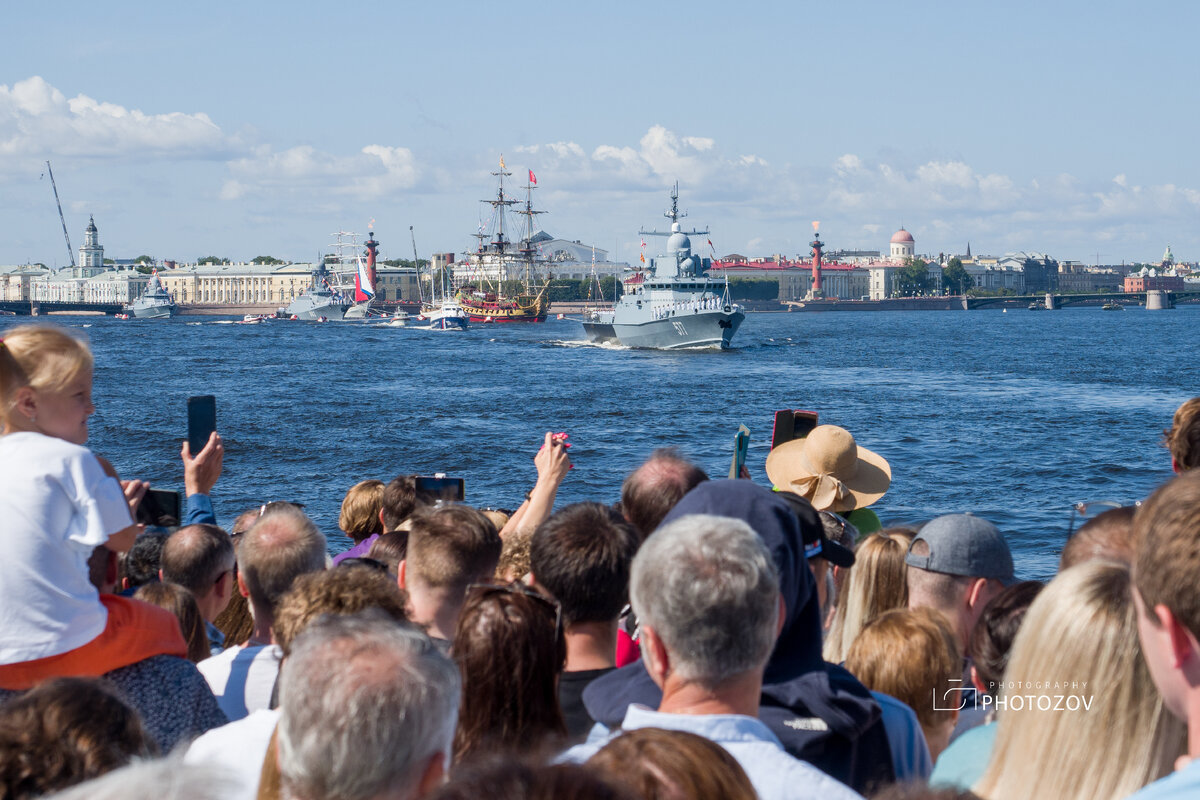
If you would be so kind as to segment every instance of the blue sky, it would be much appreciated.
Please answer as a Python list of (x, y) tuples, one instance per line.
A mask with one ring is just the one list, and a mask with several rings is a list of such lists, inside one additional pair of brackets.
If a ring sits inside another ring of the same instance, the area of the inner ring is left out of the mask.
[(409, 225), (422, 255), (470, 248), (500, 153), (517, 179), (533, 168), (546, 230), (636, 258), (639, 227), (660, 224), (669, 186), (678, 179), (689, 223), (710, 227), (717, 253), (798, 254), (818, 219), (829, 247), (882, 249), (901, 223), (915, 234), (918, 252), (1040, 250), (1060, 258), (1106, 263), (1158, 259), (1168, 242), (1179, 259), (1200, 260), (1200, 164), (1196, 160), (1199, 5), (1185, 2), (1093, 3), (541, 3), (213, 2), (191, 5), (117, 2), (26, 3), (5, 7), (6, 42), (0, 61), (0, 264), (67, 261), (43, 161), (52, 160), (75, 248), (92, 213), (109, 256), (191, 259), (206, 255), (311, 259), (339, 228), (364, 233), (372, 218), (387, 257), (410, 257)]

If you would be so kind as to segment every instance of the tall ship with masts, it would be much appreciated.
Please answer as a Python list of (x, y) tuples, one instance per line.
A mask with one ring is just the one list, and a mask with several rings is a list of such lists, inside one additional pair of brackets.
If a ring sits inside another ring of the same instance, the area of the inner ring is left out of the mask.
[[(493, 207), (490, 218), (475, 235), (479, 242), (476, 252), (467, 254), (470, 266), (468, 282), (460, 287), (455, 298), (473, 322), (545, 322), (549, 309), (546, 283), (539, 270), (542, 261), (533, 242), (536, 216), (546, 212), (534, 209), (532, 202), (532, 191), (537, 188), (535, 175), (530, 169), (524, 203), (505, 193), (504, 178), (510, 175), (501, 156), (499, 171), (490, 174), (498, 178), (497, 198), (481, 201)], [(525, 223), (518, 228), (519, 241), (514, 244), (505, 232), (505, 220), (510, 206), (519, 206), (513, 211), (525, 217)], [(519, 290), (512, 292), (513, 283), (519, 284)]]

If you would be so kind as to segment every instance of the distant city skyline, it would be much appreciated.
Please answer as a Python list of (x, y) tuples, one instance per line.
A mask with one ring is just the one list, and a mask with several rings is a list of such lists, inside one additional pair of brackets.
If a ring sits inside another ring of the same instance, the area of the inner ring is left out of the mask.
[(706, 1), (671, 8), (618, 1), (591, 8), (531, 2), (518, 18), (485, 3), (425, 4), (270, 2), (247, 7), (225, 0), (187, 8), (120, 0), (110, 3), (25, 4), (6, 10), (6, 27), (17, 32), (0, 56), (0, 264), (69, 262), (44, 161), (52, 161), (74, 250), (93, 214), (107, 257), (191, 260), (210, 255), (246, 261), (260, 255), (311, 262), (339, 229), (366, 235), (372, 219), (385, 258), (412, 258), (411, 225), (420, 255), (470, 250), (502, 153), (515, 187), (536, 172), (542, 229), (606, 249), (613, 260), (637, 261), (640, 228), (664, 227), (669, 188), (678, 179), (685, 225), (711, 228), (713, 247), (695, 240), (704, 255), (805, 255), (815, 219), (829, 249), (882, 250), (901, 225), (914, 234), (917, 253), (1037, 251), (1084, 263), (1156, 262), (1169, 244), (1179, 261), (1200, 261), (1200, 171), (1193, 142), (1198, 120), (1191, 98), (1200, 71), (1185, 34), (1200, 27), (1200, 7), (1190, 4), (1054, 3), (1015, 2), (980, 8), (931, 3), (754, 3), (738, 9)]

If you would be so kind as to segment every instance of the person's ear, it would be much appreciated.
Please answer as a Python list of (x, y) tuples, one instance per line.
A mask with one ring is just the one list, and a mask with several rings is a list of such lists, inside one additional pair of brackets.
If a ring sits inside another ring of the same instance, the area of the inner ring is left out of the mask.
[(974, 609), (982, 603), (986, 601), (986, 591), (988, 583), (988, 579), (984, 578), (977, 578), (973, 580), (967, 593), (967, 600), (966, 604), (968, 608)]
[(1165, 604), (1159, 604), (1154, 607), (1153, 611), (1159, 622), (1168, 635), (1170, 647), (1171, 664), (1174, 669), (1181, 669), (1196, 657), (1198, 653), (1197, 641), (1186, 627)]
[(37, 409), (36, 394), (35, 390), (28, 384), (17, 389), (15, 393), (15, 398), (12, 407), (28, 419), (33, 420), (36, 416)]
[(980, 694), (987, 694), (987, 689), (983, 686), (983, 682), (978, 673), (977, 669), (973, 663), (970, 667), (970, 678), (972, 684)]
[(446, 766), (447, 759), (446, 754), (438, 752), (431, 757), (422, 775), (417, 788), (416, 797), (422, 797), (431, 793), (445, 782), (447, 773)]
[(161, 582), (165, 582), (165, 580), (163, 576), (163, 570), (160, 568), (157, 573), (159, 581)]
[(400, 589), (406, 590), (406, 559), (399, 561), (397, 572), (397, 582)]
[(239, 571), (237, 575), (237, 585), (239, 594), (245, 598), (249, 598), (249, 592), (243, 574)]
[(663, 643), (652, 628), (643, 624), (640, 629), (639, 644), (642, 653), (645, 666), (653, 681), (661, 688), (671, 672), (670, 657)]
[(231, 597), (235, 582), (233, 575), (233, 571), (229, 570), (222, 574), (216, 583), (218, 596), (222, 601)]
[(781, 591), (778, 598), (778, 616), (776, 628), (776, 640), (780, 636), (786, 622), (786, 603)]
[(115, 586), (119, 579), (119, 563), (117, 554), (113, 551), (109, 551), (106, 564), (105, 583), (109, 586)]
[(382, 509), (381, 509), (378, 516), (381, 528), (385, 532), (389, 532), (384, 521), (384, 513)]

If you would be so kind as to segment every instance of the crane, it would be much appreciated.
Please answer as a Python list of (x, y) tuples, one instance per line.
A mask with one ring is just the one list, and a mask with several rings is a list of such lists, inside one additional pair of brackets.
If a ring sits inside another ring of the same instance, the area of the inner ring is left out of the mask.
[(67, 247), (72, 269), (76, 268), (76, 263), (74, 257), (74, 251), (72, 247), (60, 202), (50, 163), (47, 159), (46, 165), (51, 179), (53, 189)]

